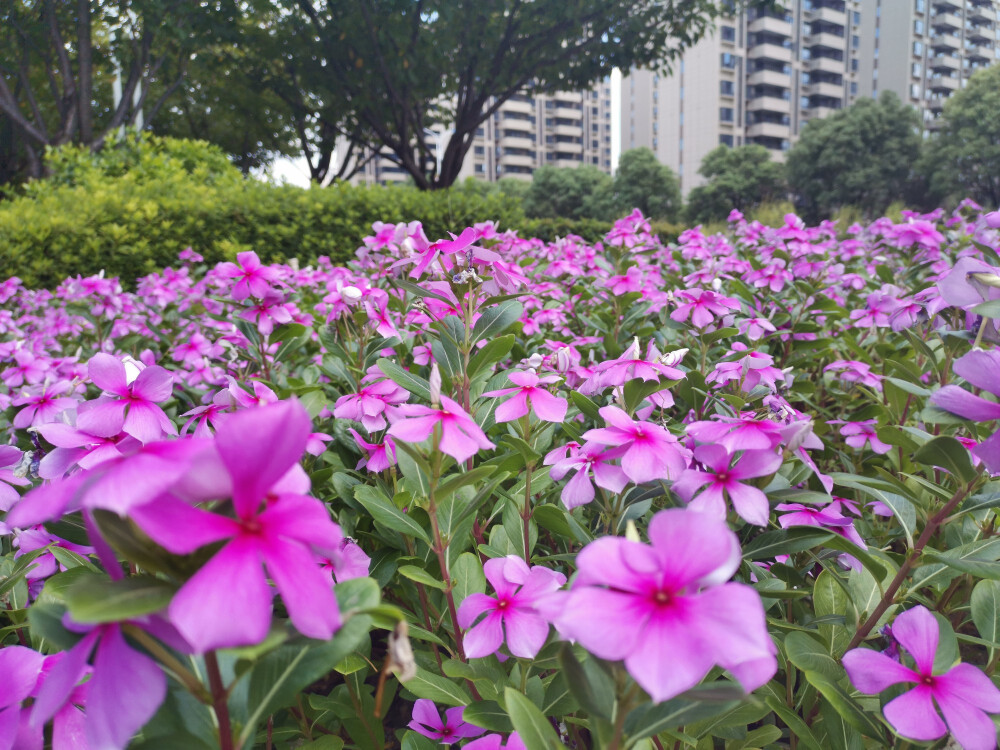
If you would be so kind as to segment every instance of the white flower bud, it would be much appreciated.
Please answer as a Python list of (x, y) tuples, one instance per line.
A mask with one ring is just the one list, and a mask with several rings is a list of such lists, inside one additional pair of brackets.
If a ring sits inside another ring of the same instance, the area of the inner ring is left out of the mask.
[(430, 393), (431, 404), (436, 407), (440, 404), (441, 399), (442, 379), (438, 365), (435, 361), (432, 365), (429, 379)]
[(342, 301), (347, 305), (352, 306), (358, 303), (362, 299), (363, 295), (362, 291), (353, 285), (343, 286), (339, 291)]
[(136, 360), (130, 356), (125, 356), (122, 360), (126, 375), (126, 382), (130, 384), (135, 381), (139, 374), (146, 367), (143, 363)]

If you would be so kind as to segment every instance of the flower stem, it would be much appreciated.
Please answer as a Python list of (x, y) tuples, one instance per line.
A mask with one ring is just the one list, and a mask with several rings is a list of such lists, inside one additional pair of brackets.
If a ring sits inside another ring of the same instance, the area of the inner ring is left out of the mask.
[(220, 750), (239, 750), (234, 745), (227, 700), (227, 692), (222, 680), (217, 657), (215, 651), (208, 651), (204, 657), (213, 704), (213, 709), (216, 715), (219, 730)]

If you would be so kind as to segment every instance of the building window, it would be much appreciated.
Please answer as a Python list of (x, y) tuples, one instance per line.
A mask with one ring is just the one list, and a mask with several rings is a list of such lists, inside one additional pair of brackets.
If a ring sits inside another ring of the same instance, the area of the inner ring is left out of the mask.
[(734, 147), (734, 139), (733, 135), (724, 134), (719, 136), (719, 144), (724, 145), (730, 147)]
[(728, 81), (724, 80), (720, 82), (720, 94), (724, 96), (733, 96), (735, 93), (735, 87), (733, 81)]
[(857, 82), (851, 82), (850, 85), (850, 92), (851, 96), (856, 96), (858, 92), (858, 86)]
[(723, 25), (720, 29), (720, 33), (722, 41), (730, 42), (734, 42), (736, 38), (736, 29), (731, 26), (727, 26)]
[(925, 0), (915, 0), (915, 9), (917, 13), (924, 13), (926, 9), (926, 5)]
[(913, 44), (913, 54), (916, 56), (922, 56), (923, 52), (923, 44), (919, 41), (915, 41)]
[(853, 25), (859, 25), (861, 21), (861, 16), (860, 12), (854, 10), (853, 15)]
[(474, 150), (476, 156), (483, 156), (485, 152), (483, 146), (476, 146)]
[(723, 68), (732, 69), (736, 67), (737, 62), (737, 56), (727, 52), (721, 53), (721, 65)]
[(921, 78), (922, 73), (922, 67), (921, 63), (913, 63), (911, 67), (911, 72), (913, 77)]
[(919, 35), (923, 35), (924, 31), (924, 22), (917, 18), (914, 22), (914, 33)]
[(858, 49), (860, 45), (860, 39), (858, 35), (852, 35), (852, 48), (854, 49)]
[(911, 98), (918, 99), (920, 98), (920, 84), (912, 83), (910, 89), (910, 94)]
[(733, 108), (727, 107), (721, 107), (719, 113), (720, 121), (725, 122), (733, 122), (734, 118), (734, 112)]
[(851, 62), (851, 68), (852, 72), (857, 72), (859, 69), (859, 60), (857, 59), (852, 59)]

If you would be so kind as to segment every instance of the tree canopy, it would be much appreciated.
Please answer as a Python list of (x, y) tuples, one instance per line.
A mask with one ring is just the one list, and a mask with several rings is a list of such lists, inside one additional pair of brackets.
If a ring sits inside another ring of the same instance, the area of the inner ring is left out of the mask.
[(622, 210), (628, 211), (638, 207), (647, 218), (676, 221), (682, 203), (682, 198), (678, 179), (669, 167), (660, 163), (651, 149), (643, 147), (626, 151), (621, 155), (613, 183), (615, 201)]
[(861, 99), (851, 106), (825, 118), (808, 122), (803, 129), (799, 140), (788, 153), (786, 172), (790, 187), (797, 196), (800, 210), (810, 221), (827, 217), (843, 206), (861, 207), (870, 215), (879, 215), (894, 201), (906, 197), (921, 148), (920, 123), (916, 110), (904, 103), (892, 92), (886, 91), (877, 99)]
[(693, 188), (688, 195), (687, 214), (690, 221), (703, 223), (725, 220), (733, 209), (748, 213), (762, 204), (782, 197), (785, 190), (782, 165), (771, 160), (770, 154), (765, 147), (755, 144), (733, 148), (721, 145), (707, 154), (703, 159), (698, 172), (707, 180), (706, 184)]
[(937, 135), (929, 145), (925, 162), (933, 195), (940, 200), (970, 198), (987, 207), (994, 208), (1000, 207), (1000, 66), (995, 65), (975, 73), (970, 79), (966, 87), (953, 95), (945, 102)]
[(523, 199), (526, 215), (535, 218), (566, 218), (577, 219), (586, 218), (610, 221), (616, 218), (620, 211), (614, 194), (612, 178), (595, 166), (586, 164), (573, 168), (559, 168), (545, 165), (535, 171), (530, 186)]

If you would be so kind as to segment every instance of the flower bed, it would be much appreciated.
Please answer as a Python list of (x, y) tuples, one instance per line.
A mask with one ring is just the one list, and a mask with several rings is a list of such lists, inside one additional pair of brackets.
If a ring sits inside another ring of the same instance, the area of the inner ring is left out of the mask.
[(0, 459), (0, 747), (201, 748), (424, 749), (453, 742), (475, 750), (507, 748), (872, 747), (951, 736), (965, 748), (995, 747), (1000, 695), (993, 678), (1000, 641), (1000, 545), (995, 528), (1000, 499), (1000, 349), (999, 217), (965, 204), (955, 214), (905, 215), (904, 223), (807, 227), (790, 214), (779, 228), (750, 223), (734, 212), (726, 236), (685, 231), (676, 244), (662, 245), (638, 212), (618, 222), (603, 242), (524, 240), (487, 222), (431, 243), (418, 223), (376, 226), (349, 267), (262, 264), (253, 252), (209, 269), (194, 249), (126, 294), (112, 277), (69, 278), (53, 291), (27, 289), (15, 278), (0, 285), (0, 407), (10, 422)]

